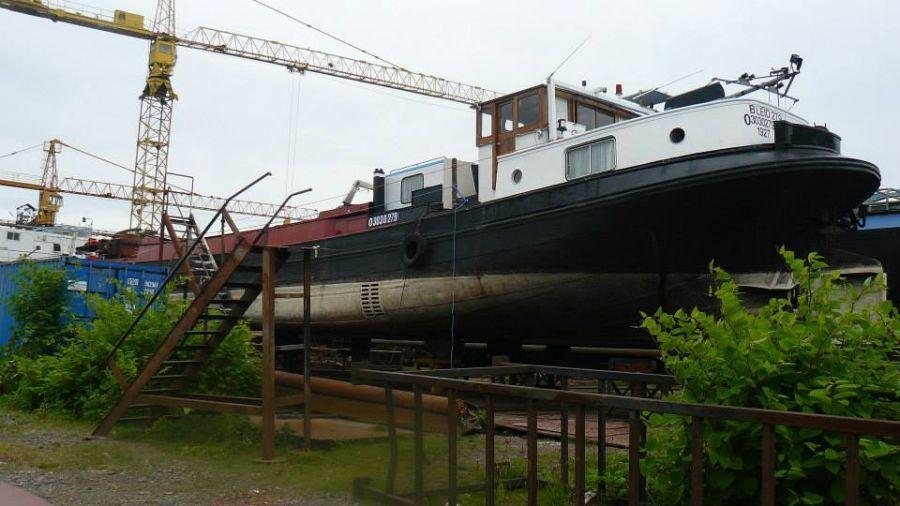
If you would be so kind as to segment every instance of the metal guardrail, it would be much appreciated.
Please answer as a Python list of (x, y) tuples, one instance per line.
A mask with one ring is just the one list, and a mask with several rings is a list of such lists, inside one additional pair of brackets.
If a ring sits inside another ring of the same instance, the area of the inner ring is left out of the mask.
[[(763, 505), (775, 505), (775, 426), (815, 429), (844, 435), (846, 454), (845, 471), (846, 505), (859, 505), (860, 466), (859, 437), (900, 438), (900, 421), (867, 419), (763, 409), (676, 402), (639, 397), (653, 381), (669, 382), (665, 376), (523, 365), (512, 364), (506, 366), (421, 372), (388, 372), (364, 369), (357, 372), (357, 379), (384, 384), (387, 407), (391, 457), (386, 491), (380, 491), (362, 481), (355, 484), (355, 495), (393, 504), (421, 504), (427, 496), (446, 495), (449, 504), (456, 504), (458, 494), (482, 490), (487, 505), (493, 505), (498, 484), (494, 467), (495, 401), (517, 399), (525, 403), (527, 411), (527, 474), (525, 481), (529, 505), (536, 505), (538, 500), (537, 403), (557, 405), (562, 416), (562, 440), (568, 440), (568, 412), (575, 408), (575, 454), (574, 499), (578, 505), (585, 504), (585, 413), (587, 409), (598, 409), (598, 472), (603, 477), (606, 466), (605, 419), (609, 410), (621, 410), (628, 414), (628, 504), (639, 505), (645, 494), (645, 478), (641, 475), (640, 464), (646, 432), (641, 413), (672, 414), (691, 418), (691, 505), (701, 505), (703, 500), (703, 427), (705, 419), (749, 422), (762, 425), (762, 442), (761, 497)], [(427, 492), (423, 486), (423, 450), (421, 416), (421, 397), (424, 389), (444, 389), (448, 398), (448, 488)], [(459, 416), (454, 402), (460, 393), (485, 396), (485, 484), (459, 486), (456, 474), (457, 465), (456, 434)], [(415, 490), (408, 494), (396, 494), (392, 480), (396, 475), (397, 437), (393, 422), (393, 390), (395, 386), (411, 387), (414, 393), (415, 405), (414, 452)], [(525, 383), (535, 385), (537, 373), (564, 373), (563, 378), (582, 376), (597, 378), (599, 393), (564, 390), (470, 380), (463, 378), (480, 377), (494, 378), (522, 374), (532, 375)], [(604, 383), (614, 381), (632, 381), (631, 397), (604, 393)], [(568, 485), (568, 444), (560, 447), (560, 482)], [(606, 493), (602, 481), (598, 492), (602, 499)]]
[[(271, 172), (266, 172), (227, 198), (222, 205), (199, 235), (193, 241), (175, 265), (171, 269), (166, 277), (129, 326), (116, 342), (106, 357), (103, 363), (108, 363), (114, 358), (115, 354), (137, 325), (165, 291), (168, 285), (181, 271), (182, 267), (193, 251), (217, 221), (219, 217), (226, 213), (226, 207), (233, 199), (267, 177), (271, 176)], [(266, 225), (266, 230), (272, 221), (273, 217)], [(262, 229), (256, 239), (262, 235)], [(287, 203), (286, 199), (281, 208)]]

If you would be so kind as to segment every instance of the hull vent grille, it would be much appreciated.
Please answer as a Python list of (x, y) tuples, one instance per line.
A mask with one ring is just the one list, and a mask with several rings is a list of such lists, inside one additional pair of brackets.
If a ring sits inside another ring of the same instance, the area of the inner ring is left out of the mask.
[(379, 283), (375, 282), (376, 283), (362, 283), (360, 289), (360, 297), (362, 313), (367, 318), (375, 318), (384, 316), (384, 312), (380, 297), (379, 288)]

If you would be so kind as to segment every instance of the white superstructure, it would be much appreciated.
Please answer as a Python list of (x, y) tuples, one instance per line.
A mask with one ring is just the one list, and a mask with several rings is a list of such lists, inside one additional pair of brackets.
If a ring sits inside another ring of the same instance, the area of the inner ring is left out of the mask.
[(483, 203), (559, 184), (600, 172), (625, 169), (686, 156), (735, 148), (775, 143), (774, 122), (782, 120), (805, 125), (805, 120), (772, 104), (744, 97), (711, 99), (661, 112), (604, 92), (594, 92), (550, 80), (547, 84), (536, 86), (480, 104), (476, 128), (477, 161), (473, 163), (438, 158), (393, 171), (385, 177), (385, 210), (390, 211), (413, 206), (414, 196), (450, 209), (463, 198), (473, 197)]
[(90, 236), (90, 228), (61, 226), (53, 227), (29, 227), (5, 223), (0, 225), (0, 262), (8, 262), (29, 259), (38, 260), (56, 257), (63, 255), (75, 255), (75, 249), (86, 242)]

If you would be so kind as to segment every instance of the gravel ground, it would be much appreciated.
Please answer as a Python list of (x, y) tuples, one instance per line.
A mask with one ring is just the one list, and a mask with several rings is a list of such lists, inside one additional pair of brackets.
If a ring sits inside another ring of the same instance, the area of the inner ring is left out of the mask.
[(297, 496), (297, 491), (273, 487), (261, 489), (258, 481), (229, 473), (226, 477), (214, 469), (198, 465), (198, 460), (178, 457), (150, 444), (109, 439), (87, 439), (85, 427), (35, 423), (33, 416), (0, 410), (0, 480), (20, 487), (57, 505), (114, 505), (123, 504), (190, 505), (206, 504), (219, 505), (246, 504), (285, 505), (294, 504), (313, 505), (350, 504), (349, 495), (323, 494)]

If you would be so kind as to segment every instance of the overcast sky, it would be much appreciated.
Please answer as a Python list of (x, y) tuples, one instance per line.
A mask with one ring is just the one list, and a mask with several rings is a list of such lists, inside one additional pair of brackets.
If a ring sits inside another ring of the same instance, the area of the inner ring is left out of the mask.
[[(698, 70), (704, 71), (667, 89), (678, 92), (706, 83), (711, 77), (735, 77), (745, 71), (760, 73), (785, 64), (791, 53), (799, 53), (806, 62), (791, 92), (801, 99), (792, 111), (843, 136), (843, 153), (877, 163), (883, 173), (883, 186), (900, 186), (900, 145), (897, 135), (900, 30), (900, 2), (892, 1), (601, 1), (579, 2), (420, 1), (299, 2), (269, 0), (274, 5), (407, 68), (506, 92), (537, 84), (586, 36), (590, 40), (556, 75), (572, 84), (586, 79), (590, 87), (623, 84), (627, 93), (656, 86)], [(441, 155), (474, 160), (474, 114), (466, 106), (312, 74), (294, 76), (281, 67), (181, 48), (173, 83), (180, 98), (174, 112), (170, 170), (193, 175), (200, 193), (226, 195), (268, 169), (275, 175), (246, 196), (257, 200), (279, 202), (290, 187), (315, 189), (296, 202), (323, 209), (333, 207), (354, 179), (369, 179), (373, 168), (394, 168)], [(55, 137), (129, 166), (133, 165), (140, 93), (146, 73), (147, 42), (130, 38), (0, 10), (0, 155)], [(359, 53), (246, 0), (177, 1), (177, 31), (207, 26), (366, 59)], [(88, 216), (97, 228), (115, 230), (128, 226), (128, 203), (66, 195), (59, 222), (76, 224)], [(59, 175), (131, 184), (131, 174), (65, 149), (59, 158)], [(41, 151), (0, 158), (0, 170), (40, 175)], [(81, 0), (97, 7), (126, 10), (153, 17), (155, 0)], [(37, 201), (35, 192), (0, 188), (0, 215), (8, 219), (18, 204)], [(294, 114), (290, 104), (300, 96)]]

